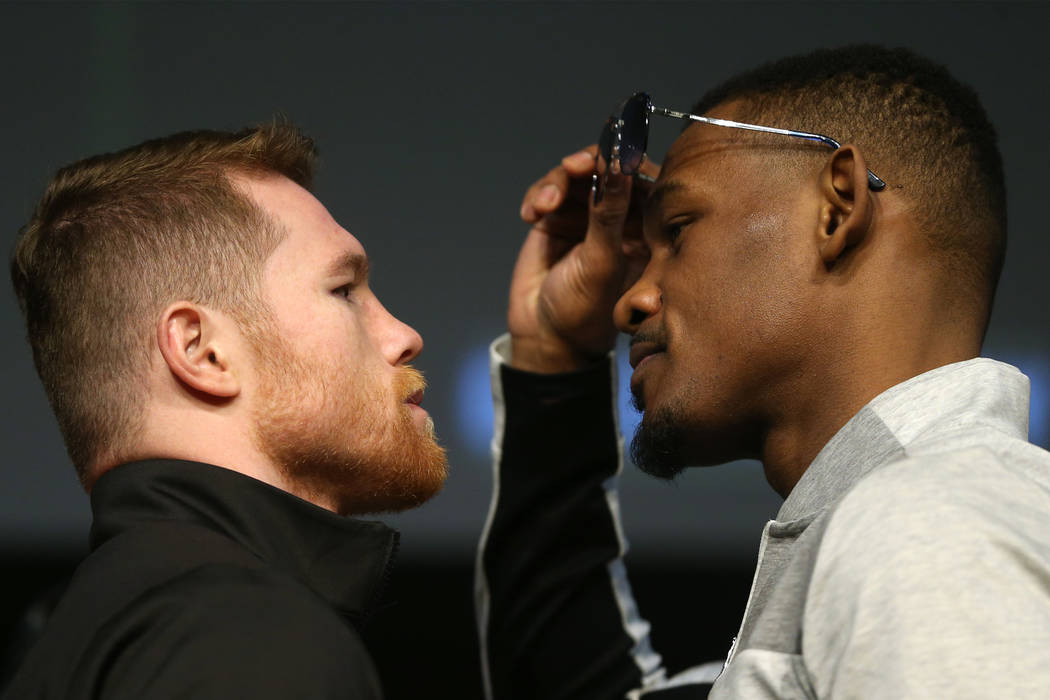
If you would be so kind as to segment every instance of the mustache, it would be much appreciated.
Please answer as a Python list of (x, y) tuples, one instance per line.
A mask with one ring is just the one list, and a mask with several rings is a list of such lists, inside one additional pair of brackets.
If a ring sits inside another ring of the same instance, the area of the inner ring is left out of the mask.
[(639, 330), (630, 338), (629, 347), (633, 348), (636, 344), (646, 343), (665, 348), (668, 344), (668, 336), (665, 329), (661, 328), (648, 328), (650, 329)]
[(411, 365), (404, 365), (399, 370), (394, 380), (397, 395), (402, 398), (406, 398), (426, 389), (427, 383), (423, 373)]

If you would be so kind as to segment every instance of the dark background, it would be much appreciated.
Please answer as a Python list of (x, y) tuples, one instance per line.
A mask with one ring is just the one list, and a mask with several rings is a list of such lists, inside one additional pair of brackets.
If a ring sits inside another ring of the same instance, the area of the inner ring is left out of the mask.
[[(835, 4), (755, 3), (464, 3), (0, 4), (0, 121), (4, 144), (0, 183), (0, 225), (8, 249), (53, 170), (72, 160), (189, 127), (236, 128), (286, 113), (318, 141), (323, 155), (316, 192), (338, 220), (364, 243), (374, 265), (374, 288), (390, 310), (420, 331), (428, 345), (417, 363), (430, 378), (426, 404), (449, 451), (452, 470), (446, 490), (423, 509), (386, 519), (402, 530), (403, 555), (390, 597), (397, 601), (367, 632), (390, 697), (481, 696), (471, 600), (473, 552), (491, 494), (488, 449), (491, 425), (485, 346), (504, 329), (506, 288), (523, 227), (516, 215), (523, 189), (564, 155), (594, 139), (603, 119), (621, 98), (646, 88), (660, 105), (685, 109), (714, 82), (762, 61), (795, 52), (862, 41), (909, 46), (937, 60), (978, 90), (1000, 132), (1008, 182), (1011, 243), (985, 353), (1020, 366), (1033, 380), (1032, 438), (1045, 446), (1050, 438), (1050, 311), (1045, 274), (1048, 246), (1044, 212), (1048, 162), (1046, 29), (1050, 12), (1045, 4), (839, 3)], [(692, 471), (670, 486), (625, 470), (622, 497), (635, 592), (671, 671), (725, 654), (746, 600), (761, 527), (780, 505), (755, 463)], [(28, 600), (67, 574), (84, 551), (89, 515), (35, 374), (10, 288), (0, 293), (2, 398), (0, 432), (6, 452), (0, 490), (0, 571), (7, 588), (0, 610), (0, 633), (13, 628)], [(656, 121), (650, 152), (658, 160), (680, 125)], [(620, 411), (628, 438), (637, 418), (625, 404)]]

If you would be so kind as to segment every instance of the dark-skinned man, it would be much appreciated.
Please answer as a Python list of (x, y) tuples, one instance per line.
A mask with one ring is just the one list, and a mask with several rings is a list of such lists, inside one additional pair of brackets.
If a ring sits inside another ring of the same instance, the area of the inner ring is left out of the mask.
[[(497, 415), (495, 496), (479, 554), (477, 597), (486, 690), (492, 698), (782, 698), (1041, 697), (1050, 680), (1050, 455), (1027, 442), (1028, 378), (1007, 365), (979, 356), (1005, 249), (1005, 194), (996, 136), (975, 94), (938, 66), (905, 50), (853, 47), (783, 59), (732, 79), (709, 92), (689, 113), (674, 112), (636, 94), (611, 118), (599, 147), (570, 156), (527, 191), (521, 215), (531, 225), (510, 286), (509, 334), (492, 346)], [(761, 459), (768, 483), (786, 500), (762, 532), (755, 580), (740, 629), (727, 660), (669, 675), (650, 646), (627, 581), (615, 486), (621, 463), (609, 356), (617, 328), (631, 335), (632, 393), (644, 417), (631, 446), (633, 459), (646, 472), (669, 479), (685, 468), (745, 458)], [(649, 115), (683, 118), (687, 125), (659, 168), (642, 158)]]

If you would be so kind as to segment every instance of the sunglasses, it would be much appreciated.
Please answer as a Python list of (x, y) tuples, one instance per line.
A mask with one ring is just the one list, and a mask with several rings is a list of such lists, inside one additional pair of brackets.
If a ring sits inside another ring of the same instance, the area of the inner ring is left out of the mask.
[[(836, 139), (820, 134), (758, 125), (695, 115), (654, 106), (648, 93), (638, 92), (624, 102), (619, 115), (614, 113), (606, 122), (600, 136), (592, 181), (592, 192), (595, 205), (601, 201), (607, 185), (611, 163), (618, 162), (620, 173), (637, 177), (651, 182), (652, 178), (640, 172), (639, 168), (645, 160), (648, 140), (650, 114), (733, 128), (784, 135), (817, 142), (837, 150), (841, 145)], [(882, 191), (887, 184), (868, 169), (867, 174), (869, 188), (873, 191)]]

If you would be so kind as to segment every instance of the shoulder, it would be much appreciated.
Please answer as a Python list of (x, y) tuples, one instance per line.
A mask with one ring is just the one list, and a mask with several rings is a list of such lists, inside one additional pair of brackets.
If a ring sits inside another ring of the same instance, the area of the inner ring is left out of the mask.
[(949, 607), (978, 595), (1019, 595), (1018, 600), (1036, 598), (1041, 608), (1050, 608), (1050, 599), (1041, 591), (1050, 586), (1050, 539), (1044, 523), (1050, 522), (1050, 493), (988, 449), (979, 447), (909, 458), (875, 471), (860, 482), (829, 512), (814, 566), (809, 595), (850, 607), (862, 593), (870, 601), (878, 600), (890, 607), (936, 598)]
[[(849, 491), (830, 513), (825, 540), (829, 546), (840, 539), (871, 539), (891, 545), (917, 545), (957, 538), (964, 532), (973, 537), (992, 530), (1025, 533), (1050, 519), (1050, 491), (1012, 461), (985, 446), (914, 456), (875, 470)], [(1047, 546), (1046, 538), (1039, 538), (1033, 544)]]
[[(986, 684), (1017, 683), (1032, 687), (1050, 682), (1044, 661), (1050, 638), (1050, 540), (1045, 524), (1050, 520), (1050, 493), (994, 451), (981, 447), (910, 458), (882, 468), (860, 481), (828, 515), (808, 586), (803, 623), (803, 647), (820, 695), (845, 693), (868, 697), (958, 697), (962, 686), (953, 686), (951, 679), (962, 679), (973, 696), (999, 696)], [(972, 671), (990, 666), (1004, 671), (994, 677)], [(1004, 696), (1035, 696), (1007, 690)]]
[(311, 623), (321, 623), (324, 628), (331, 627), (333, 632), (350, 629), (335, 610), (326, 601), (304, 584), (287, 574), (265, 566), (249, 567), (239, 563), (211, 562), (190, 569), (150, 591), (139, 603), (150, 601), (158, 607), (177, 606), (183, 618), (190, 615), (209, 620), (211, 625), (264, 625), (271, 621), (279, 621), (293, 631), (298, 626), (290, 617), (302, 618)]
[(121, 689), (114, 696), (165, 697), (150, 688), (176, 689), (196, 697), (379, 697), (379, 685), (371, 659), (356, 632), (322, 599), (296, 580), (266, 568), (249, 568), (235, 564), (213, 563), (194, 568), (141, 596), (99, 634), (114, 654), (106, 679), (106, 686)]

